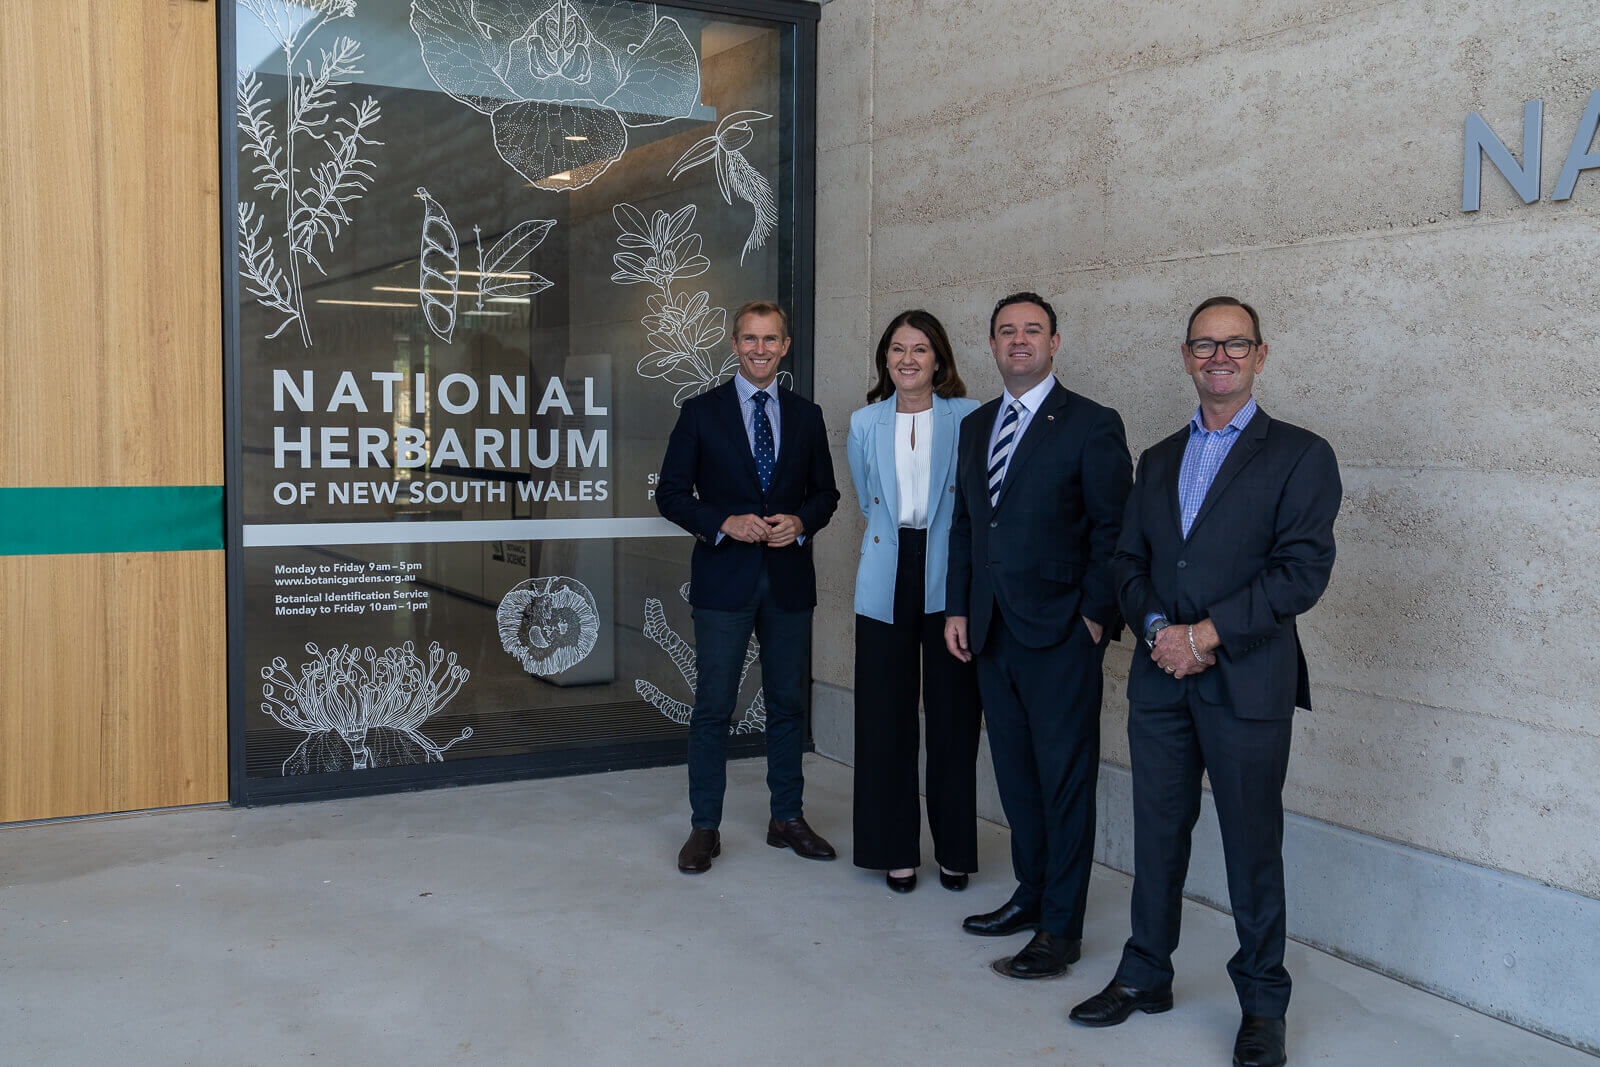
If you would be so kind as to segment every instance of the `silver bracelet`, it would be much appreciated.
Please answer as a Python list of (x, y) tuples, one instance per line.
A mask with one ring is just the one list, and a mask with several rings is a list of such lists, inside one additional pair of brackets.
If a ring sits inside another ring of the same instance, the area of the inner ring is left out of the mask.
[(1199, 652), (1193, 636), (1193, 626), (1190, 625), (1186, 627), (1188, 640), (1193, 656), (1197, 662), (1204, 663), (1205, 659)]

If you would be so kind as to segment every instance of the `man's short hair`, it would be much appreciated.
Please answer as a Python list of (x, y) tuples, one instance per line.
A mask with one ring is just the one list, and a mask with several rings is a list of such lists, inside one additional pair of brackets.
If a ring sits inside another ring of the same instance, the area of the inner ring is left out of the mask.
[(1202, 312), (1214, 307), (1237, 307), (1246, 312), (1251, 320), (1257, 345), (1263, 342), (1257, 311), (1250, 305), (1232, 296), (1214, 296), (1201, 302), (1190, 315), (1185, 334), (1185, 343), (1187, 343), (1195, 320)]
[(1033, 303), (1044, 309), (1047, 314), (1051, 336), (1058, 332), (1056, 313), (1051, 304), (1038, 294), (1030, 291), (1012, 293), (998, 301), (992, 312), (989, 327), (989, 335), (992, 339), (995, 334), (995, 324), (1000, 311), (1010, 305), (1022, 303)]
[(734, 314), (733, 323), (733, 334), (736, 341), (742, 319), (748, 315), (766, 316), (775, 315), (782, 321), (784, 339), (790, 336), (788, 316), (784, 308), (776, 302), (767, 300), (754, 300), (741, 305)]

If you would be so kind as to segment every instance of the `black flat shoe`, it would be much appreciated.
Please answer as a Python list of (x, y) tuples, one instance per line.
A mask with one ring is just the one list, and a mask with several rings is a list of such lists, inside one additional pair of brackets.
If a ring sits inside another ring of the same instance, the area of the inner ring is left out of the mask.
[(1114, 979), (1104, 990), (1079, 1004), (1070, 1011), (1069, 1018), (1080, 1025), (1091, 1027), (1105, 1027), (1121, 1024), (1136, 1010), (1151, 1014), (1166, 1012), (1173, 1007), (1171, 985), (1146, 990), (1128, 986)]
[(914, 870), (909, 876), (899, 877), (886, 872), (885, 880), (888, 888), (897, 893), (908, 893), (914, 890), (917, 884), (917, 875)]
[(964, 891), (967, 887), (969, 882), (969, 875), (965, 873), (949, 873), (941, 868), (939, 874), (940, 885), (947, 890), (954, 892)]
[(1236, 1039), (1233, 1058), (1234, 1067), (1281, 1067), (1287, 1062), (1285, 1021), (1282, 1017), (1278, 1018), (1244, 1015)]

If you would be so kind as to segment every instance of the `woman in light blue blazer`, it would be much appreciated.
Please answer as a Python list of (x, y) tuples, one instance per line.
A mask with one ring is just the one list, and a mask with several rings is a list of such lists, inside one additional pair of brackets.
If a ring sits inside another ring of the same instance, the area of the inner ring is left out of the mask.
[(975, 670), (948, 654), (943, 638), (948, 538), (953, 508), (958, 433), (962, 419), (979, 404), (967, 398), (945, 330), (928, 311), (914, 310), (897, 315), (882, 335), (875, 354), (877, 378), (864, 407), (852, 414), (847, 453), (858, 501), (867, 520), (856, 581), (854, 863), (861, 868), (885, 870), (888, 887), (901, 893), (913, 890), (920, 861), (921, 812), (918, 775), (919, 697), (926, 710), (926, 786), (928, 817), (943, 886), (961, 891), (977, 868), (975, 781), (981, 712)]

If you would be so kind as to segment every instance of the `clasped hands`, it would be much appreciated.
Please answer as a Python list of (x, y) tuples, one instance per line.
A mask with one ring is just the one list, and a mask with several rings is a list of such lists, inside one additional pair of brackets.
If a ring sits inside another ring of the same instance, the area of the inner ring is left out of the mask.
[[(1192, 625), (1175, 624), (1165, 627), (1156, 634), (1151, 656), (1157, 667), (1176, 679), (1202, 672), (1216, 663), (1215, 650), (1221, 643), (1213, 623), (1207, 619)], [(1193, 648), (1189, 641), (1192, 630)], [(1196, 650), (1200, 655), (1201, 659), (1195, 659)]]
[(747, 543), (761, 543), (769, 547), (779, 548), (794, 544), (805, 531), (802, 523), (796, 515), (782, 514), (764, 517), (753, 514), (730, 515), (721, 525), (721, 532), (736, 540)]

